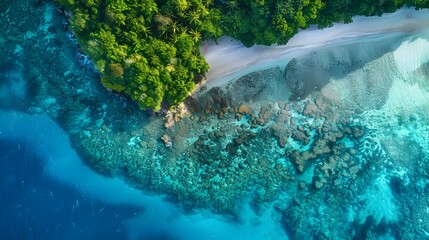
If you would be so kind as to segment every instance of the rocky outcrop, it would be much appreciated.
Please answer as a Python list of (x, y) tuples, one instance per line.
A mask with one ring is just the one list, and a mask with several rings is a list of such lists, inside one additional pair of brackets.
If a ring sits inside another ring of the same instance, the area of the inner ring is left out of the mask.
[(227, 107), (238, 107), (243, 103), (247, 102), (268, 101), (272, 101), (287, 100), (290, 94), (286, 84), (284, 81), (284, 77), (279, 67), (272, 68), (253, 72), (237, 79), (237, 80), (231, 82), (227, 85), (223, 87), (215, 87), (205, 91), (201, 91), (195, 94), (193, 98), (188, 99), (187, 102), (191, 109), (195, 112), (209, 111), (209, 109), (221, 109)]

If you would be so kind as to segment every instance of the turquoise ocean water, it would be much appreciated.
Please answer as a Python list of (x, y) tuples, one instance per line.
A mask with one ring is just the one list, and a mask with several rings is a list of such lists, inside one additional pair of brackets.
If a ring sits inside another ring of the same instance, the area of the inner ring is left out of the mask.
[[(383, 34), (354, 43), (320, 49), (296, 58), (293, 66), (288, 64), (294, 75), (290, 77), (308, 85), (289, 84), (290, 103), (271, 103), (271, 112), (263, 124), (251, 124), (252, 114), (237, 118), (205, 116), (208, 121), (193, 121), (189, 126), (178, 124), (166, 133), (174, 137), (172, 151), (158, 138), (164, 133), (161, 117), (140, 111), (123, 96), (105, 90), (98, 81), (99, 76), (90, 63), (79, 51), (61, 13), (52, 4), (32, 0), (20, 3), (4, 1), (0, 5), (0, 191), (0, 239), (429, 239), (429, 28), (414, 32)], [(106, 166), (89, 159), (95, 155), (106, 160), (120, 151), (123, 158), (110, 161), (112, 172), (105, 172)], [(195, 180), (193, 169), (202, 177), (211, 174), (217, 167), (228, 170), (216, 172), (207, 185)], [(141, 166), (149, 163), (154, 174), (138, 183), (131, 181), (147, 173)], [(198, 145), (196, 155), (179, 155), (189, 146)], [(307, 75), (318, 79), (318, 85), (309, 85)], [(255, 101), (245, 103), (255, 109), (264, 103)], [(213, 140), (211, 133), (222, 136), (222, 140)], [(105, 151), (85, 152), (83, 147)], [(245, 181), (250, 175), (257, 176), (258, 180)], [(288, 130), (288, 137), (275, 135)], [(135, 153), (144, 160), (134, 161)], [(296, 123), (281, 126), (292, 119)], [(289, 128), (302, 129), (290, 133)], [(243, 139), (243, 131), (250, 140)], [(191, 167), (200, 161), (200, 167)], [(288, 120), (279, 121), (280, 115)]]

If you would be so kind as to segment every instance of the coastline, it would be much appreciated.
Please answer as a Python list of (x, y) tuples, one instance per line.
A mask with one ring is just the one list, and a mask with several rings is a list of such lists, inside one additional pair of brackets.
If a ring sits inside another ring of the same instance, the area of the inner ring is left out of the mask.
[(271, 67), (279, 66), (283, 71), (287, 64), (292, 58), (297, 57), (314, 50), (336, 45), (345, 45), (360, 41), (371, 40), (375, 37), (381, 39), (389, 38), (393, 35), (413, 32), (429, 26), (429, 10), (416, 10), (408, 8), (404, 8), (390, 14), (386, 14), (381, 17), (355, 17), (353, 22), (349, 24), (337, 23), (332, 27), (324, 29), (317, 29), (314, 25), (309, 29), (301, 31), (292, 38), (286, 45), (276, 46), (254, 46), (248, 49), (239, 42), (228, 37), (222, 37), (217, 44), (212, 41), (206, 42), (200, 50), (203, 55), (210, 66), (210, 70), (206, 73), (207, 81), (203, 84), (209, 89), (213, 87), (223, 86), (236, 79), (252, 72), (267, 69)]
[[(38, 30), (40, 26), (22, 25), (39, 35), (22, 42), (22, 67), (6, 72), (37, 86), (31, 85), (24, 89), (29, 113), (0, 109), (0, 140), (29, 146), (43, 163), (46, 175), (62, 184), (73, 187), (92, 199), (116, 205), (138, 206), (144, 209), (131, 218), (115, 217), (122, 220), (121, 228), (132, 239), (153, 238), (156, 234), (186, 239), (276, 239), (317, 237), (346, 239), (361, 238), (360, 231), (384, 239), (421, 239), (428, 236), (419, 230), (429, 231), (429, 216), (425, 208), (429, 203), (429, 198), (422, 197), (428, 190), (428, 124), (429, 94), (428, 90), (429, 62), (426, 53), (429, 48), (429, 28), (425, 27), (424, 33), (403, 33), (423, 26), (397, 21), (403, 27), (386, 26), (384, 35), (379, 32), (358, 35), (350, 32), (317, 45), (300, 42), (293, 47), (268, 47), (263, 56), (247, 51), (257, 60), (233, 73), (237, 74), (274, 64), (284, 64), (296, 55), (302, 69), (290, 78), (297, 80), (308, 69), (326, 70), (327, 79), (337, 78), (311, 94), (306, 99), (274, 101), (263, 105), (255, 100), (256, 93), (236, 109), (205, 109), (167, 129), (162, 128), (162, 117), (146, 115), (121, 95), (108, 91), (97, 80), (98, 74), (75, 58), (77, 50), (62, 31), (51, 41), (47, 32)], [(237, 61), (246, 60), (238, 54), (248, 49), (231, 43), (231, 49), (221, 48), (216, 54), (237, 55)], [(238, 85), (237, 95), (243, 95), (250, 87), (239, 80), (230, 85)], [(43, 26), (61, 26), (61, 20), (54, 10), (52, 23)], [(9, 44), (10, 55), (19, 55), (13, 51), (21, 45)], [(322, 40), (311, 37), (316, 30), (310, 30), (308, 40)], [(264, 79), (273, 83), (271, 76), (265, 73)], [(167, 143), (163, 136), (170, 137), (172, 145)], [(279, 69), (279, 82), (285, 84)], [(339, 60), (344, 69), (336, 69)], [(97, 215), (104, 210), (93, 208)], [(18, 99), (6, 95), (5, 99)], [(397, 41), (390, 36), (401, 37)]]

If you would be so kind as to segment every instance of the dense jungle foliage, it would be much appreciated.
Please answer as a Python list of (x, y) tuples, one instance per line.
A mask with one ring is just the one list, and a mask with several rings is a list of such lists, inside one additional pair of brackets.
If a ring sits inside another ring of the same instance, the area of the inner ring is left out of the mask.
[(208, 71), (208, 65), (199, 51), (202, 39), (220, 37), (222, 33), (219, 23), (221, 18), (220, 11), (212, 6), (212, 2), (199, 0), (85, 0), (58, 0), (59, 3), (72, 13), (71, 26), (84, 52), (91, 57), (96, 66), (103, 74), (101, 81), (108, 88), (127, 94), (139, 104), (140, 108), (145, 109), (149, 108), (159, 110), (163, 102), (170, 104), (177, 104), (184, 100), (194, 88), (194, 79)]
[(214, 0), (55, 0), (73, 14), (70, 20), (72, 30), (77, 37), (83, 51), (89, 56), (103, 75), (101, 81), (108, 88), (128, 95), (139, 104), (140, 108), (159, 110), (162, 103), (173, 105), (182, 102), (194, 88), (195, 84), (209, 68), (199, 50), (203, 40), (216, 39), (223, 35), (229, 35), (243, 42), (244, 46), (251, 46), (255, 44), (270, 45), (275, 43), (284, 44), (301, 29), (305, 29), (311, 24), (317, 24), (321, 27), (329, 27), (335, 22), (351, 22), (353, 16), (359, 15), (372, 16), (394, 11), (405, 5), (423, 8), (429, 5), (429, 0)]

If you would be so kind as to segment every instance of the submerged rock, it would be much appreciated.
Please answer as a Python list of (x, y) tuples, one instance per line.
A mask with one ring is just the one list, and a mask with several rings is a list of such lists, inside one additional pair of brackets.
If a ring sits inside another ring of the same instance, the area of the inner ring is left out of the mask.
[(253, 110), (251, 106), (245, 104), (241, 104), (238, 109), (238, 113), (243, 114), (250, 114), (252, 111)]
[(235, 144), (239, 145), (243, 144), (243, 139), (239, 137), (240, 138), (235, 138), (234, 140)]

